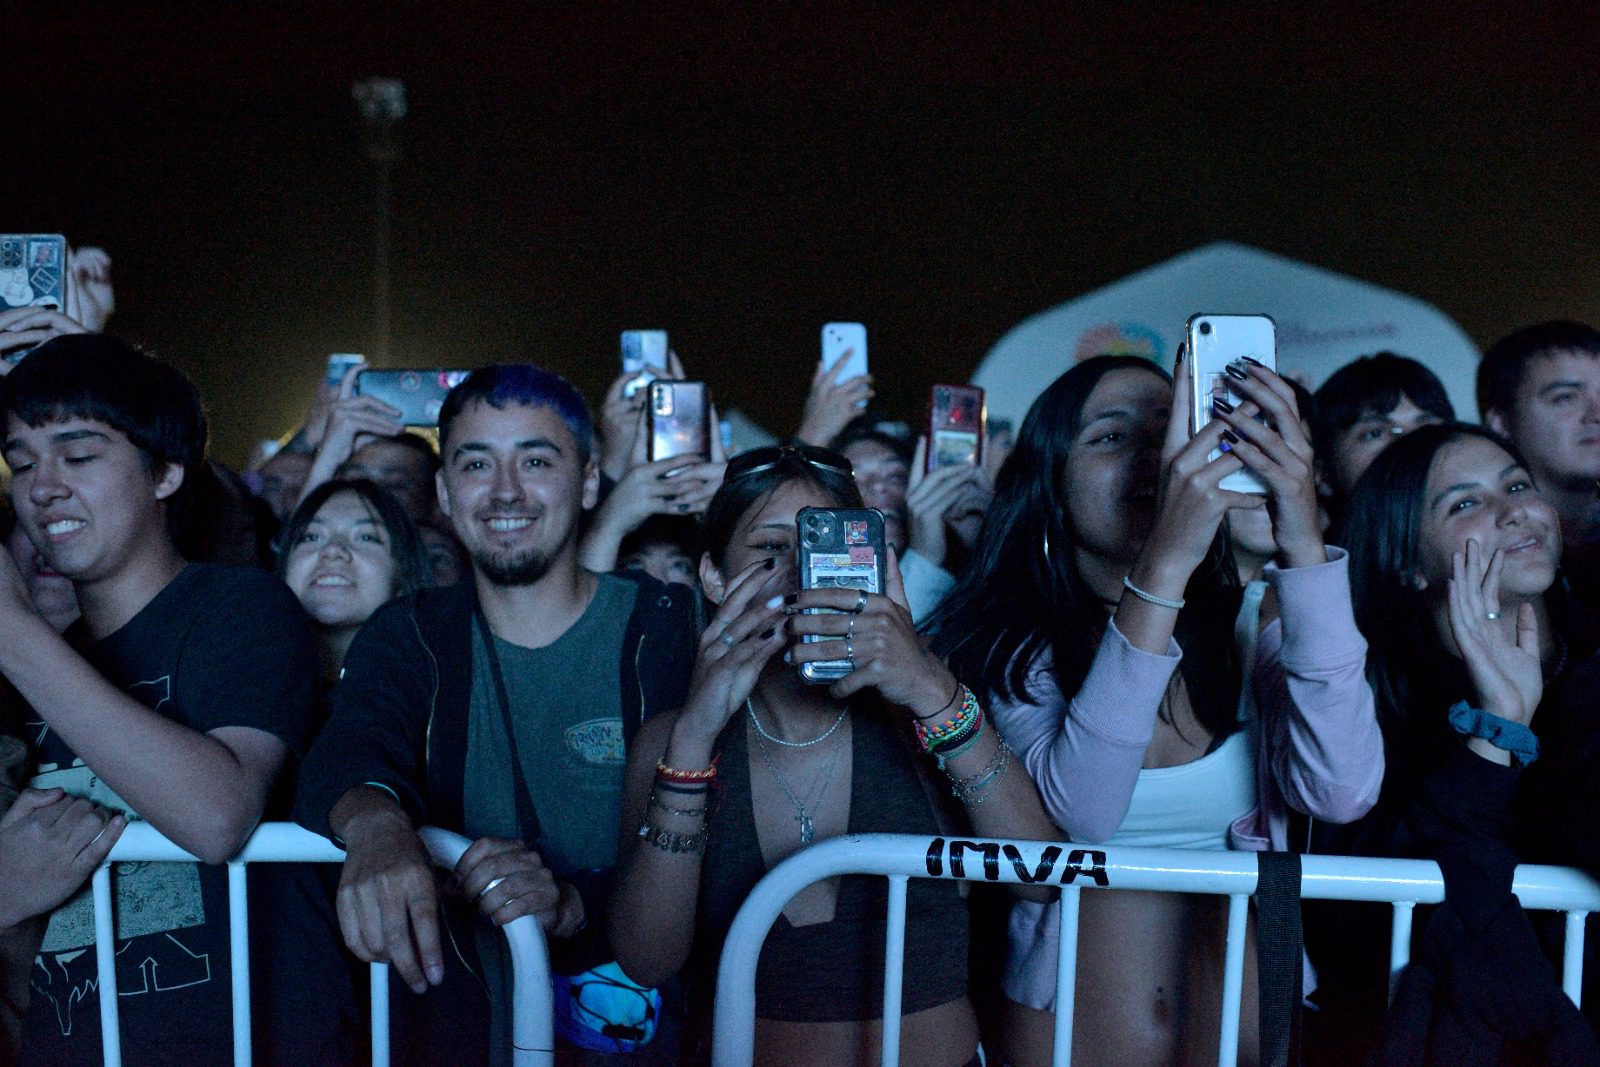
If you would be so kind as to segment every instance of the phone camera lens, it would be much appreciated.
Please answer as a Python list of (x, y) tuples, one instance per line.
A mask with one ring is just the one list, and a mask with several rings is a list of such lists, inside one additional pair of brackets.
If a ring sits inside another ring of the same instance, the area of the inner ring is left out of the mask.
[(1199, 332), (1203, 335), (1208, 335), (1213, 331), (1210, 323), (1203, 320), (1199, 325)]

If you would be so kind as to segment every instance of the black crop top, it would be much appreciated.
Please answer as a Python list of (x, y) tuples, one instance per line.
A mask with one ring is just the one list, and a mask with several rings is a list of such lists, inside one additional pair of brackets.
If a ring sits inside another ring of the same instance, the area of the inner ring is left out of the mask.
[[(881, 1018), (888, 879), (881, 876), (843, 876), (832, 921), (796, 927), (780, 914), (759, 956), (756, 987), (757, 1016), (775, 1021), (822, 1022)], [(695, 1014), (708, 1021), (717, 965), (727, 930), (750, 891), (767, 872), (755, 830), (745, 718), (739, 714), (717, 739), (719, 776), (724, 792), (719, 810), (710, 817), (710, 835), (702, 871), (691, 982), (696, 994)], [(852, 785), (847, 833), (937, 834), (941, 832), (909, 745), (898, 740), (883, 712), (857, 701), (852, 711)], [(948, 881), (912, 878), (908, 886), (902, 1011), (909, 1015), (963, 997), (967, 990), (968, 911), (957, 885)]]

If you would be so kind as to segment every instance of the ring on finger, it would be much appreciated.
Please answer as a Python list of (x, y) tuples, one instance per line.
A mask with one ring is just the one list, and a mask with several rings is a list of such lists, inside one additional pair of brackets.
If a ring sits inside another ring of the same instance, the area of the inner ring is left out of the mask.
[(854, 614), (858, 614), (865, 610), (868, 603), (868, 593), (864, 590), (859, 590), (856, 602), (852, 612)]
[(1488, 621), (1495, 621), (1500, 617), (1500, 613), (1496, 611), (1490, 611), (1485, 614)]
[(735, 638), (725, 630), (718, 639), (726, 646), (732, 648), (737, 642)]
[(845, 658), (854, 663), (853, 639), (849, 637), (845, 638)]
[(851, 614), (848, 621), (846, 637), (847, 641), (853, 640), (853, 632), (857, 617), (855, 614)]
[(481, 900), (485, 896), (506, 881), (504, 876), (492, 879), (479, 893), (477, 899)]

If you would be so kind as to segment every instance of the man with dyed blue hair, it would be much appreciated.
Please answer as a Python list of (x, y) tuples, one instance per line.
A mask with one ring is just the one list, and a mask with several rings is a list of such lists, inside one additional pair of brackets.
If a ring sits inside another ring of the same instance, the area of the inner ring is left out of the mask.
[(304, 825), (344, 843), (347, 853), (336, 905), (349, 949), (364, 960), (388, 960), (415, 992), (441, 987), (399, 1019), (420, 1022), (433, 1046), (416, 1045), (420, 1062), (474, 1062), (482, 1042), (509, 1048), (509, 1018), (496, 981), (498, 941), (465, 930), (451, 938), (491, 991), (442, 949), (439, 897), (416, 827), (427, 823), (459, 831), (475, 841), (457, 866), (455, 882), (468, 909), (498, 924), (534, 914), (550, 936), (556, 971), (571, 976), (611, 961), (602, 913), (615, 860), (626, 745), (643, 717), (682, 705), (697, 644), (690, 590), (637, 574), (597, 575), (579, 566), (576, 547), (582, 514), (597, 503), (600, 470), (592, 451), (592, 422), (580, 394), (560, 376), (531, 365), (499, 365), (476, 371), (452, 391), (441, 409), (438, 501), (472, 562), (472, 580), (398, 600), (374, 614), (349, 648), (330, 719), (303, 767), (297, 814)]

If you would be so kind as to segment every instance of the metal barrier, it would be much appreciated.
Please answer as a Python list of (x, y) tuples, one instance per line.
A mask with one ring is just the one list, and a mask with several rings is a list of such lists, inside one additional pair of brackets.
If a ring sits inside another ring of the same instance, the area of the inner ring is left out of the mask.
[[(888, 894), (881, 1064), (898, 1064), (907, 884), (912, 877), (1060, 887), (1061, 897), (1053, 1063), (1070, 1063), (1080, 888), (1162, 891), (1229, 896), (1219, 1064), (1229, 1067), (1236, 1062), (1248, 905), (1257, 885), (1257, 853), (1246, 852), (1080, 846), (1075, 844), (870, 834), (834, 838), (794, 854), (768, 873), (751, 893), (730, 928), (718, 971), (713, 1036), (714, 1067), (748, 1067), (754, 1060), (756, 963), (768, 932), (786, 904), (805, 886), (846, 873), (887, 876)], [(1437, 865), (1431, 861), (1325, 856), (1303, 856), (1302, 898), (1392, 903), (1391, 983), (1409, 960), (1412, 910), (1416, 904), (1443, 902), (1445, 889)], [(1526, 865), (1518, 867), (1512, 888), (1524, 908), (1566, 912), (1562, 988), (1577, 1004), (1582, 979), (1584, 918), (1600, 908), (1600, 883), (1570, 868)]]
[[(234, 1064), (238, 1067), (251, 1065), (251, 1017), (246, 866), (251, 862), (343, 862), (345, 852), (322, 837), (290, 823), (270, 823), (259, 826), (227, 866), (232, 987)], [(128, 825), (106, 861), (94, 874), (92, 882), (104, 1062), (107, 1067), (120, 1067), (122, 1062), (116, 977), (111, 863), (126, 861), (165, 862), (198, 862), (195, 857), (167, 839), (145, 822)], [(513, 1063), (518, 1067), (549, 1067), (553, 1062), (552, 1004), (547, 950), (543, 932), (535, 918), (527, 915), (504, 926), (513, 967)], [(388, 964), (374, 963), (371, 967), (372, 1067), (387, 1067), (389, 1060)], [(419, 831), (434, 864), (452, 869), (471, 842), (457, 834), (429, 827)]]

